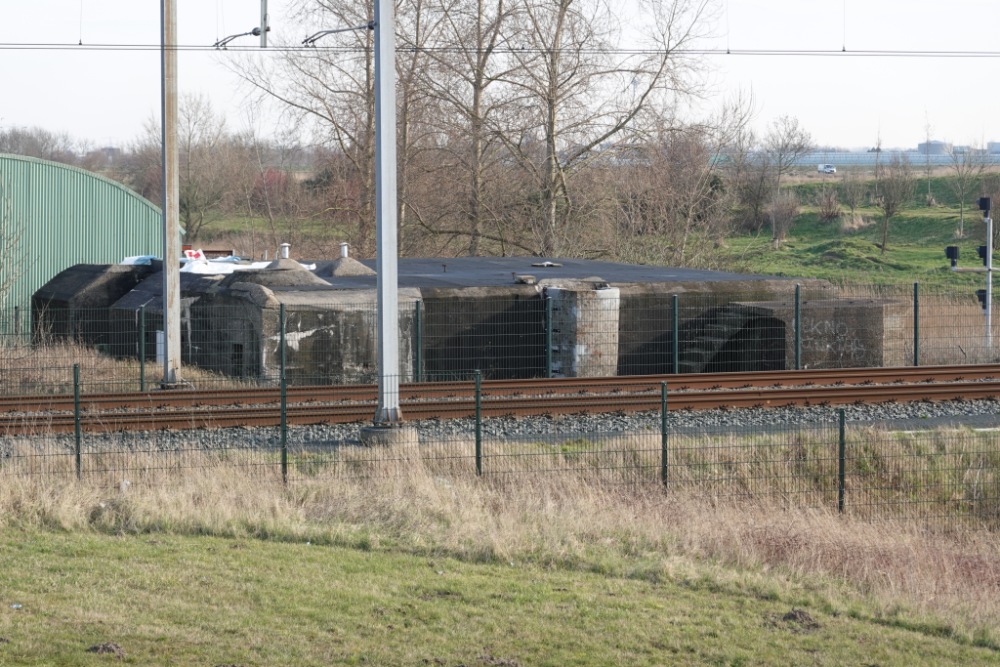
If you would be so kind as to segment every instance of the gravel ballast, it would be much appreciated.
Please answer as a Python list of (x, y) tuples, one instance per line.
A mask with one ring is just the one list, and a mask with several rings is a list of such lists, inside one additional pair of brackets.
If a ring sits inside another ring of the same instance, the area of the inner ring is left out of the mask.
[[(927, 430), (947, 427), (1000, 428), (1000, 400), (978, 400), (974, 401), (920, 402), (843, 406), (848, 425), (878, 426), (904, 430)], [(589, 435), (610, 436), (643, 433), (660, 433), (661, 414), (656, 411), (640, 413), (612, 412), (608, 413), (489, 418), (482, 421), (483, 438), (519, 440), (535, 437), (583, 437)], [(82, 437), (88, 449), (146, 451), (278, 447), (281, 441), (280, 429), (273, 427), (113, 433), (87, 433)], [(833, 405), (801, 408), (759, 408), (668, 412), (669, 431), (674, 433), (758, 432), (837, 424), (839, 409)], [(358, 444), (362, 423), (288, 426), (287, 443), (290, 448), (317, 448)], [(448, 420), (425, 420), (405, 423), (416, 430), (422, 444), (475, 437), (475, 421), (471, 418)], [(73, 436), (59, 436), (59, 442), (72, 447)], [(1, 439), (0, 446), (8, 452), (13, 439)], [(29, 442), (31, 438), (18, 438), (17, 441)]]

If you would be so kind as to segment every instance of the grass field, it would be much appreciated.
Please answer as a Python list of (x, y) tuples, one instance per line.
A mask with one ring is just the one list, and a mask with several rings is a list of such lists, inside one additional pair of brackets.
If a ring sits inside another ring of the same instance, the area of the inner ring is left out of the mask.
[[(765, 229), (759, 234), (735, 235), (718, 253), (722, 264), (750, 272), (777, 275), (827, 279), (839, 284), (920, 284), (940, 288), (967, 286), (981, 287), (985, 279), (983, 273), (957, 273), (952, 271), (943, 249), (950, 244), (960, 248), (960, 267), (983, 268), (976, 248), (985, 242), (985, 225), (971, 195), (972, 209), (967, 203), (964, 213), (964, 236), (957, 237), (961, 211), (946, 174), (931, 177), (931, 190), (936, 202), (932, 207), (926, 204), (926, 179), (917, 177), (914, 202), (890, 221), (887, 248), (883, 254), (881, 247), (882, 218), (880, 209), (869, 205), (857, 209), (853, 220), (845, 206), (840, 220), (826, 222), (821, 220), (815, 202), (822, 183), (808, 182), (793, 186), (802, 206), (802, 212), (793, 225), (786, 241), (776, 248), (771, 241), (770, 229)], [(835, 187), (835, 178), (826, 184)]]
[(760, 504), (737, 506), (664, 493), (658, 485), (603, 484), (569, 473), (490, 480), (449, 475), (416, 461), (387, 475), (334, 476), (319, 473), (288, 486), (254, 468), (197, 468), (139, 479), (124, 491), (110, 479), (5, 475), (0, 493), (0, 665), (87, 665), (114, 662), (114, 654), (88, 653), (91, 646), (119, 652), (126, 664), (159, 665), (700, 665), (988, 665), (1000, 661), (999, 538), (988, 532), (941, 529), (900, 521), (862, 521), (814, 509), (800, 511)]
[(93, 665), (114, 663), (113, 655), (87, 651), (98, 646), (121, 651), (126, 665), (447, 665), (452, 666), (605, 665), (980, 665), (995, 664), (998, 652), (955, 640), (932, 627), (907, 627), (860, 605), (840, 610), (813, 586), (794, 586), (775, 577), (736, 577), (703, 564), (677, 563), (661, 574), (609, 575), (519, 563), (471, 563), (451, 558), (252, 539), (7, 531), (0, 538), (0, 586), (5, 604), (0, 616), (0, 661), (5, 665)]

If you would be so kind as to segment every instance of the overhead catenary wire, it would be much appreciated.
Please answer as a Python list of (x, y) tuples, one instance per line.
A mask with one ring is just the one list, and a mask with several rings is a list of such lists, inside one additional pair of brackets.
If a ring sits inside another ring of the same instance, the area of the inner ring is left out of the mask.
[[(592, 49), (572, 49), (576, 53), (585, 53), (619, 55), (659, 55), (667, 52), (679, 55), (726, 56), (815, 57), (925, 58), (1000, 58), (1000, 51), (972, 50), (908, 50), (858, 49), (846, 51), (838, 49), (745, 49), (699, 48), (656, 49), (648, 48), (596, 48)], [(24, 43), (8, 42), (0, 44), (0, 50), (85, 51), (160, 51), (161, 44), (124, 44)], [(287, 45), (283, 46), (269, 46), (267, 50), (275, 52), (365, 52), (365, 47), (354, 45), (329, 45), (317, 46)], [(400, 46), (399, 51), (436, 53), (465, 52), (461, 47), (412, 47)], [(213, 52), (217, 50), (214, 45), (191, 44), (187, 45), (176, 45), (172, 50), (190, 52)], [(497, 53), (548, 53), (550, 49), (525, 47), (496, 48)], [(260, 53), (260, 47), (242, 46), (232, 46), (228, 50), (234, 52), (242, 51)]]

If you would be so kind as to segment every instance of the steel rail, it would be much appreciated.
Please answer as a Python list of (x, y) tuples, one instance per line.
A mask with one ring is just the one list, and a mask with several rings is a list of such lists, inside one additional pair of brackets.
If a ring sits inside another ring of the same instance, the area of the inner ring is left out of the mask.
[[(1000, 398), (1000, 381), (962, 382), (929, 384), (872, 384), (796, 387), (744, 388), (725, 390), (691, 390), (670, 394), (668, 406), (672, 410), (825, 405)], [(253, 407), (234, 405), (168, 410), (154, 404), (125, 411), (81, 412), (81, 429), (90, 432), (105, 432), (174, 429), (220, 428), (239, 426), (277, 426), (280, 419), (280, 405), (260, 404)], [(483, 397), (480, 413), (485, 417), (580, 413), (635, 412), (659, 410), (661, 405), (660, 384), (647, 380), (645, 385), (628, 391), (600, 392), (546, 392), (529, 394)], [(287, 405), (286, 418), (290, 424), (369, 423), (376, 407), (374, 393), (368, 402), (300, 403)], [(19, 434), (44, 432), (65, 433), (74, 431), (75, 417), (71, 411), (0, 415), (0, 434)], [(403, 412), (408, 420), (469, 417), (475, 414), (475, 401), (471, 391), (447, 397), (427, 398), (402, 405)]]
[[(483, 397), (546, 393), (591, 392), (604, 393), (633, 391), (637, 388), (666, 382), (671, 392), (734, 388), (829, 385), (848, 385), (937, 382), (1000, 378), (1000, 364), (980, 365), (836, 369), (784, 371), (566, 378), (482, 381)], [(138, 406), (154, 406), (161, 409), (172, 409), (213, 406), (243, 406), (275, 404), (280, 400), (279, 388), (229, 388), (225, 389), (178, 389), (115, 393), (85, 393), (81, 395), (81, 406), (86, 410), (134, 409)], [(375, 399), (375, 385), (288, 386), (287, 399), (289, 403), (369, 402)], [(0, 396), (0, 412), (53, 412), (73, 410), (73, 395), (55, 394), (48, 395)], [(474, 383), (470, 380), (401, 384), (401, 401), (409, 402), (433, 397), (468, 396)]]

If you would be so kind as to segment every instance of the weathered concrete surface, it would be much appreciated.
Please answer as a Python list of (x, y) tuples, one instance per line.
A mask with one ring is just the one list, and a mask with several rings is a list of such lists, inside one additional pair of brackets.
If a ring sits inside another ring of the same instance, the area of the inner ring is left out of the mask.
[[(907, 365), (905, 337), (900, 336), (910, 310), (910, 304), (893, 299), (811, 299), (800, 301), (801, 339), (801, 368), (883, 367)], [(786, 356), (790, 368), (794, 368), (795, 350), (795, 313), (794, 301), (771, 301), (767, 302), (742, 302), (743, 305), (759, 308), (785, 323), (788, 334), (786, 338)]]
[[(796, 281), (762, 279), (747, 281), (740, 280), (715, 282), (705, 281), (621, 285), (620, 289), (622, 304), (619, 316), (619, 336), (618, 375), (664, 374), (673, 373), (673, 296), (677, 296), (679, 329), (683, 332), (685, 327), (698, 328), (694, 321), (712, 308), (720, 307), (732, 302), (764, 301), (792, 299)], [(798, 281), (802, 294), (812, 298), (827, 298), (833, 294), (834, 288), (824, 281), (814, 280)]]
[(595, 377), (615, 375), (618, 368), (620, 292), (618, 288), (602, 285), (597, 288), (589, 287), (546, 287), (542, 295), (552, 299), (551, 311), (552, 343), (552, 377)]
[[(285, 358), (286, 380), (291, 384), (311, 384), (373, 382), (377, 379), (377, 310), (375, 293), (341, 292), (327, 289), (306, 292), (288, 288), (274, 291), (267, 290), (264, 307), (257, 298), (243, 298), (250, 292), (222, 292), (200, 300), (192, 310), (192, 336), (200, 350), (199, 365), (230, 375), (269, 378), (276, 383), (280, 379), (281, 343), (280, 311), (283, 304), (285, 313)], [(406, 382), (413, 378), (414, 305), (420, 295), (413, 290), (401, 290), (399, 294), (400, 377)]]
[(111, 305), (135, 288), (144, 279), (156, 271), (153, 266), (97, 265), (83, 264), (71, 267), (61, 272), (36, 291), (32, 297), (31, 330), (34, 336), (57, 336), (71, 338), (82, 343), (96, 345), (113, 353), (119, 345), (109, 310)]

